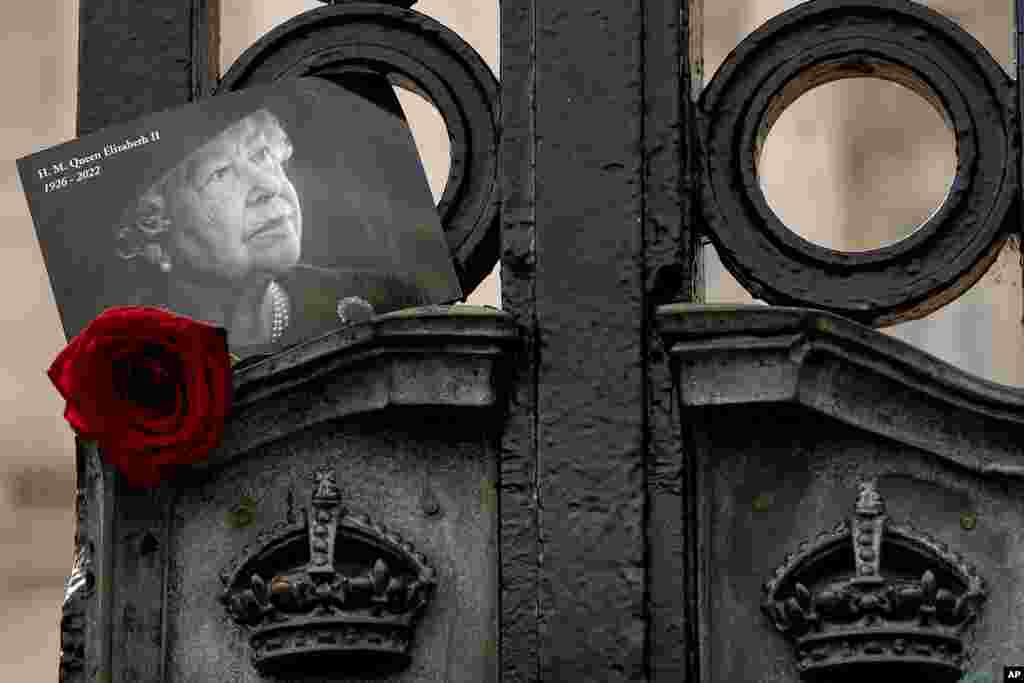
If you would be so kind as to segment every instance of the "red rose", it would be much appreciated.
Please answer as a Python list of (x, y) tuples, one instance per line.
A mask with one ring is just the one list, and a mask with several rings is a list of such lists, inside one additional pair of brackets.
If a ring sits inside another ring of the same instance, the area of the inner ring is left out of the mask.
[(82, 438), (97, 441), (107, 461), (119, 469), (131, 485), (150, 488), (160, 483), (162, 467), (198, 462), (220, 443), (231, 398), (231, 366), (224, 329), (152, 307), (118, 307), (105, 310), (60, 352), (47, 374), (67, 402), (64, 417)]

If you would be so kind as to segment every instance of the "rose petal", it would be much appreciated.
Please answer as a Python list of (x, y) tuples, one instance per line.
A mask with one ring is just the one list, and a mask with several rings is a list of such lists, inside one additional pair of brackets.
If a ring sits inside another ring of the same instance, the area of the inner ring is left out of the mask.
[(105, 433), (117, 428), (118, 421), (124, 421), (124, 412), (116, 407), (110, 368), (110, 341), (105, 339), (87, 339), (79, 355), (72, 360), (71, 372), (74, 382), (68, 402), (72, 404), (91, 433)]
[(80, 349), (84, 343), (83, 338), (79, 336), (73, 339), (71, 343), (60, 352), (47, 371), (49, 377), (61, 395), (66, 401), (71, 395), (75, 382), (72, 364), (75, 357), (80, 353)]
[(161, 358), (150, 359), (153, 364), (158, 363), (167, 378), (164, 383), (174, 392), (173, 404), (168, 412), (162, 413), (151, 408), (142, 403), (142, 398), (137, 399), (140, 403), (133, 405), (133, 428), (147, 435), (157, 437), (180, 431), (183, 417), (188, 407), (181, 379), (185, 371), (181, 359), (166, 349), (161, 347)]
[[(153, 487), (159, 482), (164, 466), (192, 463), (202, 459), (221, 442), (231, 399), (232, 377), (225, 330), (160, 309), (145, 307), (117, 307), (104, 311), (56, 357), (47, 374), (66, 401), (65, 416), (70, 425), (85, 438), (95, 439), (100, 445), (106, 459), (119, 469), (132, 486)], [(132, 393), (148, 389), (168, 393), (157, 405), (147, 402), (147, 396)]]

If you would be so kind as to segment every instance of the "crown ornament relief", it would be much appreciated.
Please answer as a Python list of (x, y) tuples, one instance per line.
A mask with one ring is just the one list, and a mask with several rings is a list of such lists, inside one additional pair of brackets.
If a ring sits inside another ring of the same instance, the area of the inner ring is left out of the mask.
[(956, 682), (962, 675), (966, 657), (966, 637), (986, 598), (986, 587), (975, 568), (941, 542), (914, 528), (891, 523), (885, 512), (885, 503), (872, 481), (860, 484), (853, 518), (803, 544), (796, 553), (790, 554), (764, 587), (762, 610), (795, 647), (798, 670), (804, 680), (858, 680), (878, 672), (917, 675), (919, 680)]
[(437, 576), (424, 557), (398, 535), (364, 516), (351, 516), (343, 504), (333, 470), (323, 468), (314, 473), (315, 485), (303, 529), (286, 531), (270, 540), (252, 557), (240, 564), (225, 581), (229, 585), (219, 598), (230, 616), (248, 631), (253, 663), (261, 673), (316, 671), (326, 666), (342, 670), (386, 672), (406, 667), (417, 620), (431, 600)]

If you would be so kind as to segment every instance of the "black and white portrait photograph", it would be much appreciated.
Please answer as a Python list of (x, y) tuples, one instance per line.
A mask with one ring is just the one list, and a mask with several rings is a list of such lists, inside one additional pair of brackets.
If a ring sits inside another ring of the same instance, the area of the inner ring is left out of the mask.
[(18, 160), (18, 167), (66, 334), (71, 338), (106, 307), (122, 305), (157, 306), (226, 328), (231, 351), (242, 357), (271, 352), (372, 315), (407, 307), (456, 301), (462, 297), (417, 149), (398, 102), (386, 80), (369, 76), (352, 90), (320, 78), (303, 78), (218, 96), (96, 133)]

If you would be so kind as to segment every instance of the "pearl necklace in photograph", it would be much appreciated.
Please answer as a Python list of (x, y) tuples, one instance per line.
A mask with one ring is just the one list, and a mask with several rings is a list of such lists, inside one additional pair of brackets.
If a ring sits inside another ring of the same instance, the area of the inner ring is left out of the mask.
[(287, 296), (281, 287), (276, 282), (272, 280), (269, 285), (272, 303), (272, 319), (271, 342), (275, 343), (279, 341), (290, 322), (290, 309)]

